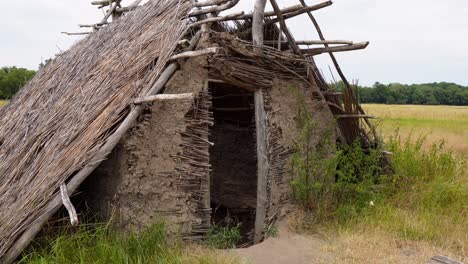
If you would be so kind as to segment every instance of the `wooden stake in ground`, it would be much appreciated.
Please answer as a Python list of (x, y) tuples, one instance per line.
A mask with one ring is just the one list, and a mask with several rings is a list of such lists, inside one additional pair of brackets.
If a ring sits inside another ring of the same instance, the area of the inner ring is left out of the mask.
[[(257, 202), (256, 213), (254, 239), (254, 243), (259, 243), (263, 238), (264, 225), (266, 217), (267, 189), (267, 180), (269, 164), (267, 153), (266, 122), (266, 115), (264, 107), (263, 90), (258, 90), (254, 93), (255, 109), (256, 132), (257, 138)], [(266, 0), (257, 0), (254, 9), (252, 35), (253, 43), (258, 54), (262, 54), (263, 38), (264, 12), (266, 4)]]

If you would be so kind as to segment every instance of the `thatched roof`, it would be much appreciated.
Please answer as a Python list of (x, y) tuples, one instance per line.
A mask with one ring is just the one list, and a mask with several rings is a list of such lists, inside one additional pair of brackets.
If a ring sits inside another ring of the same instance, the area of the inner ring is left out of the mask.
[[(178, 45), (183, 36), (191, 40), (188, 49), (193, 49), (200, 35), (191, 32), (207, 32), (203, 24), (210, 22), (220, 23), (230, 20), (238, 21), (233, 28), (220, 24), (215, 24), (211, 27), (229, 31), (241, 39), (250, 51), (236, 51), (225, 41), (217, 39), (219, 47), (190, 55), (202, 54), (223, 48), (231, 53), (243, 53), (244, 59), (234, 58), (224, 65), (235, 67), (242, 64), (244, 68), (227, 80), (241, 84), (248, 82), (250, 66), (255, 67), (268, 82), (271, 77), (267, 71), (274, 69), (285, 75), (304, 76), (305, 81), (320, 88), (320, 98), (327, 100), (334, 114), (362, 114), (354, 103), (355, 99), (349, 89), (344, 102), (325, 92), (328, 88), (313, 60), (312, 55), (333, 51), (343, 51), (364, 48), (367, 43), (334, 47), (329, 47), (322, 35), (318, 44), (324, 44), (326, 48), (300, 49), (285, 26), (284, 20), (307, 12), (316, 25), (310, 11), (331, 5), (331, 0), (314, 6), (298, 5), (279, 10), (276, 4), (275, 11), (265, 13), (265, 39), (277, 42), (281, 33), (280, 41), (276, 48), (274, 44), (254, 45), (248, 43), (255, 15), (241, 13), (218, 17), (218, 13), (237, 4), (240, 0), (206, 0), (202, 2), (193, 0), (153, 0), (108, 25), (104, 23), (92, 25), (97, 30), (46, 65), (15, 97), (8, 105), (0, 110), (0, 261), (11, 262), (37, 233), (48, 218), (61, 204), (59, 192), (64, 183), (72, 193), (94, 168), (105, 158), (141, 111), (141, 107), (133, 104), (135, 98), (157, 93), (176, 69), (177, 63), (169, 61), (175, 51), (181, 51)], [(345, 141), (359, 136), (369, 139), (360, 129), (360, 122), (353, 118), (338, 122)], [(266, 51), (261, 55), (254, 53), (260, 46)], [(282, 24), (281, 31), (275, 26), (276, 21)], [(111, 6), (115, 12), (119, 1)], [(284, 53), (277, 48), (291, 50)], [(109, 1), (96, 1), (106, 5)]]
[(68, 51), (60, 55), (37, 74), (8, 105), (0, 110), (0, 256), (2, 256), (15, 240), (41, 213), (51, 199), (58, 191), (58, 186), (91, 161), (101, 146), (105, 143), (113, 128), (128, 112), (128, 107), (132, 99), (145, 93), (149, 86), (157, 79), (187, 28), (186, 16), (193, 6), (188, 1), (162, 0), (152, 2), (120, 19), (115, 23), (93, 34), (79, 42)]

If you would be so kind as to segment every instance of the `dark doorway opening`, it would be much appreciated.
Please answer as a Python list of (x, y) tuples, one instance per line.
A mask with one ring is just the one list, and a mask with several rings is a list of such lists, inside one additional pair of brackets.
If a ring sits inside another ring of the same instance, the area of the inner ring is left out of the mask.
[(210, 140), (214, 145), (210, 147), (210, 160), (212, 167), (210, 178), (210, 196), (212, 211), (212, 224), (225, 227), (239, 226), (242, 238), (238, 246), (252, 244), (254, 235), (257, 197), (257, 162), (255, 128), (254, 94), (231, 85), (223, 83), (210, 83), (209, 88), (213, 98), (213, 105), (214, 125), (211, 129)]

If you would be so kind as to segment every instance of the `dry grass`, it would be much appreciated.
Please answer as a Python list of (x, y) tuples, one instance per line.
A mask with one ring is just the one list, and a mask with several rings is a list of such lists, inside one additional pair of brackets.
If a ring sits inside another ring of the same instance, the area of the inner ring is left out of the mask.
[(7, 104), (8, 101), (4, 100), (0, 100), (0, 107), (1, 107)]
[(425, 263), (433, 256), (438, 254), (448, 256), (458, 260), (467, 261), (463, 257), (456, 254), (449, 249), (431, 244), (431, 243), (423, 241), (414, 241), (404, 240), (388, 233), (377, 229), (372, 230), (364, 229), (357, 229), (352, 231), (348, 230), (344, 230), (334, 234), (334, 237), (330, 238), (321, 250), (326, 254), (335, 256), (333, 263), (406, 263), (415, 263), (413, 264)]
[(402, 137), (406, 137), (411, 134), (415, 136), (423, 135), (427, 136), (426, 147), (441, 140), (445, 140), (449, 148), (453, 149), (457, 153), (468, 157), (468, 106), (433, 106), (411, 105), (392, 105), (366, 104), (362, 106), (369, 114), (377, 116), (382, 120), (381, 132), (386, 136), (390, 136), (397, 130)]

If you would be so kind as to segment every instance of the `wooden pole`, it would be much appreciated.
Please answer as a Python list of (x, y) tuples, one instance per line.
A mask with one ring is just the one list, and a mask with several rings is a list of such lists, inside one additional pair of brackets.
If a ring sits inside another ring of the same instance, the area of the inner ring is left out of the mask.
[(306, 55), (318, 55), (324, 53), (340, 52), (356, 50), (365, 49), (369, 44), (369, 42), (364, 42), (360, 43), (357, 43), (350, 45), (335, 46), (331, 47), (330, 46), (326, 47), (320, 48), (302, 49), (301, 52)]
[[(266, 122), (266, 115), (264, 105), (263, 90), (257, 90), (254, 94), (255, 113), (257, 144), (257, 197), (256, 214), (254, 234), (254, 243), (256, 244), (262, 241), (266, 216), (267, 194), (267, 183), (269, 164), (267, 153)], [(266, 4), (266, 0), (256, 0), (254, 8), (253, 18), (252, 33), (253, 44), (255, 47), (255, 51), (259, 54), (263, 54), (263, 40), (264, 12)]]
[[(340, 66), (336, 58), (332, 52), (330, 52), (329, 55), (335, 68), (344, 84), (345, 84), (346, 88), (352, 91), (351, 87)], [(315, 28), (321, 40), (325, 41), (325, 38), (320, 27), (320, 26), (315, 18), (311, 12), (307, 12), (307, 13)], [(368, 126), (370, 128), (375, 139), (379, 138), (376, 131), (374, 127), (367, 118), (364, 118), (364, 120)], [(358, 104), (357, 107), (360, 114), (365, 114), (365, 112), (362, 108), (360, 104)], [(304, 7), (308, 6), (307, 5), (304, 0), (299, 0)], [(328, 44), (324, 44), (325, 48), (330, 46)]]
[(253, 13), (252, 30), (252, 35), (253, 45), (256, 46), (256, 52), (260, 54), (262, 53), (262, 49), (264, 37), (263, 35), (264, 19), (264, 12), (266, 4), (266, 0), (256, 0)]
[(152, 95), (140, 98), (135, 99), (133, 103), (136, 104), (153, 103), (151, 102), (157, 101), (176, 100), (185, 100), (183, 99), (193, 100), (195, 94), (191, 93), (184, 93), (182, 94), (162, 94)]
[(219, 49), (218, 47), (211, 47), (205, 49), (193, 51), (188, 51), (177, 54), (170, 57), (170, 60), (175, 60), (183, 58), (195, 57), (205, 55), (218, 53)]
[(268, 151), (267, 144), (267, 135), (266, 131), (267, 127), (266, 117), (266, 113), (264, 105), (264, 101), (263, 90), (259, 89), (254, 93), (255, 117), (256, 126), (257, 148), (257, 200), (256, 213), (254, 237), (254, 243), (257, 244), (263, 240), (263, 235), (266, 217), (267, 193), (267, 182), (269, 170), (269, 162), (267, 152)]
[(301, 54), (301, 50), (298, 47), (295, 41), (293, 36), (289, 30), (286, 24), (280, 9), (276, 1), (277, 0), (270, 0), (270, 2), (279, 20), (281, 31), (285, 34), (288, 41), (292, 50), (297, 54)]

